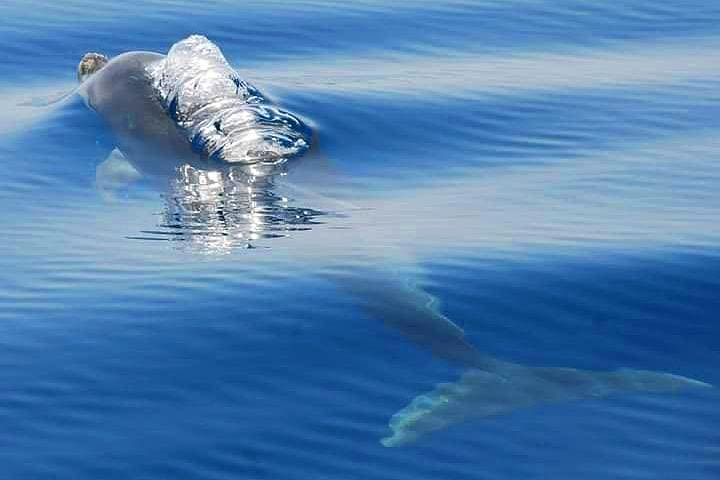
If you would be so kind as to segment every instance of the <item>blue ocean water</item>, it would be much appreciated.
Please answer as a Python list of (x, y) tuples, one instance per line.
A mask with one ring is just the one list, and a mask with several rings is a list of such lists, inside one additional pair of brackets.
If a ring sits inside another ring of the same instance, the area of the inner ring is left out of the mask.
[[(337, 279), (352, 274), (372, 284), (390, 273), (439, 299), (441, 312), (464, 329), (467, 340), (484, 354), (536, 368), (554, 366), (603, 371), (627, 368), (668, 372), (719, 386), (720, 319), (720, 137), (720, 5), (705, 1), (614, 1), (591, 3), (576, 0), (376, 1), (168, 1), (6, 0), (0, 7), (0, 158), (3, 168), (0, 273), (0, 479), (267, 479), (504, 479), (509, 478), (716, 479), (720, 473), (720, 398), (715, 387), (666, 393), (629, 393), (582, 401), (539, 405), (492, 417), (468, 419), (392, 449), (382, 445), (392, 415), (441, 382), (455, 382), (463, 370), (379, 321)], [(316, 132), (314, 153), (288, 163), (286, 172), (249, 192), (227, 178), (210, 184), (149, 176), (108, 186), (98, 168), (113, 148), (111, 133), (79, 98), (46, 107), (35, 99), (50, 99), (74, 87), (76, 63), (87, 50), (113, 55), (132, 50), (163, 51), (193, 32), (209, 36), (241, 74), (281, 106), (301, 116)]]

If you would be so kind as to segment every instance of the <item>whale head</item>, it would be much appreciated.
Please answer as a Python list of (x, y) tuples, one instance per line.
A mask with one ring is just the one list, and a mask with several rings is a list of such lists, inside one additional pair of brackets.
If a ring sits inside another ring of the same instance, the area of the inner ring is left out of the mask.
[(108, 62), (108, 58), (103, 54), (92, 52), (87, 52), (82, 58), (77, 69), (77, 77), (80, 83), (86, 80), (90, 76), (105, 66)]

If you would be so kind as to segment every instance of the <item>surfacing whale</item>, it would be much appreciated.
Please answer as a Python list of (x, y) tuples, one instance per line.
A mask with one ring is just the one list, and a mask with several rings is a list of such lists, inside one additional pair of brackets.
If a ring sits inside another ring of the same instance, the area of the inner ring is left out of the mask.
[[(118, 149), (106, 167), (124, 178), (134, 178), (135, 172), (123, 167), (121, 157), (126, 156), (141, 174), (166, 165), (156, 157), (181, 158), (193, 168), (205, 168), (214, 161), (229, 164), (278, 163), (307, 149), (310, 139), (310, 132), (299, 119), (270, 105), (255, 88), (240, 79), (215, 46), (204, 37), (192, 36), (173, 46), (167, 56), (149, 52), (129, 52), (106, 62), (94, 56), (81, 76), (89, 75), (81, 90), (89, 105), (107, 121), (118, 139)], [(608, 372), (556, 367), (532, 367), (509, 362), (481, 353), (467, 340), (461, 328), (441, 312), (435, 299), (416, 287), (391, 278), (385, 272), (369, 270), (332, 276), (334, 280), (351, 295), (366, 312), (430, 351), (436, 356), (459, 365), (466, 369), (457, 382), (439, 384), (432, 391), (418, 396), (392, 417), (389, 423), (391, 434), (380, 441), (387, 448), (407, 444), (429, 433), (473, 417), (499, 415), (545, 403), (554, 403), (601, 397), (624, 392), (670, 392), (691, 387), (708, 387), (705, 383), (668, 373), (623, 368)], [(195, 177), (194, 173), (178, 184), (195, 209), (195, 181), (187, 189), (185, 183)], [(223, 215), (222, 229), (227, 230), (230, 216)]]
[(193, 35), (172, 46), (167, 55), (150, 52), (128, 52), (108, 60), (98, 53), (87, 53), (78, 67), (78, 76), (82, 83), (78, 91), (88, 105), (100, 115), (114, 133), (118, 149), (138, 171), (151, 173), (166, 173), (181, 164), (187, 163), (202, 168), (221, 165), (279, 164), (308, 150), (313, 133), (299, 118), (274, 106), (254, 87), (240, 78), (237, 72), (231, 68), (218, 47), (203, 36)]

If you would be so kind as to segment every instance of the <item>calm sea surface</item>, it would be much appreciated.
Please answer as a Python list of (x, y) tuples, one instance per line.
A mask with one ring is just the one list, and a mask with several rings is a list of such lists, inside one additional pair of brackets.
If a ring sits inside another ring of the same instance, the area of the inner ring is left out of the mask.
[[(439, 299), (441, 311), (465, 330), (466, 340), (487, 355), (530, 366), (558, 366), (592, 370), (627, 368), (668, 372), (720, 386), (720, 3), (713, 1), (452, 0), (270, 1), (3, 0), (0, 10), (0, 206), (0, 479), (389, 479), (628, 479), (715, 480), (720, 478), (720, 395), (715, 387), (667, 393), (629, 393), (583, 401), (539, 405), (488, 418), (471, 418), (392, 449), (382, 445), (391, 416), (439, 383), (457, 381), (464, 367), (441, 359), (364, 310), (339, 279), (352, 274), (370, 284), (396, 276)], [(234, 178), (180, 178), (105, 171), (100, 166), (114, 146), (110, 131), (78, 98), (43, 107), (45, 101), (75, 87), (75, 66), (87, 50), (113, 55), (132, 50), (167, 51), (173, 43), (196, 32), (212, 39), (244, 78), (313, 127), (315, 150), (252, 188)]]

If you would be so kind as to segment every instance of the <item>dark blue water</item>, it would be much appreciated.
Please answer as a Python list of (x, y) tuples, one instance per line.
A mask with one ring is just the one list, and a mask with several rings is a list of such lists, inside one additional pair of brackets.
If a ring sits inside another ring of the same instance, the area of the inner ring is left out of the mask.
[[(492, 417), (468, 419), (393, 449), (380, 444), (392, 415), (441, 382), (455, 382), (465, 367), (436, 356), (363, 308), (340, 279), (352, 274), (370, 284), (397, 277), (438, 298), (442, 312), (464, 329), (468, 341), (485, 354), (529, 366), (558, 366), (601, 371), (629, 368), (665, 372), (720, 385), (720, 136), (720, 5), (706, 1), (480, 1), (246, 2), (8, 1), (0, 7), (0, 161), (2, 165), (0, 283), (0, 479), (516, 479), (716, 479), (720, 473), (720, 398), (715, 387), (667, 393), (634, 392), (583, 401), (543, 404)], [(209, 36), (242, 75), (284, 108), (301, 116), (317, 133), (315, 153), (289, 163), (286, 173), (248, 191), (227, 178), (206, 183), (151, 176), (108, 184), (97, 168), (113, 148), (113, 139), (100, 119), (77, 98), (48, 108), (26, 104), (73, 88), (77, 63), (84, 52), (167, 51), (173, 43), (194, 32)]]

